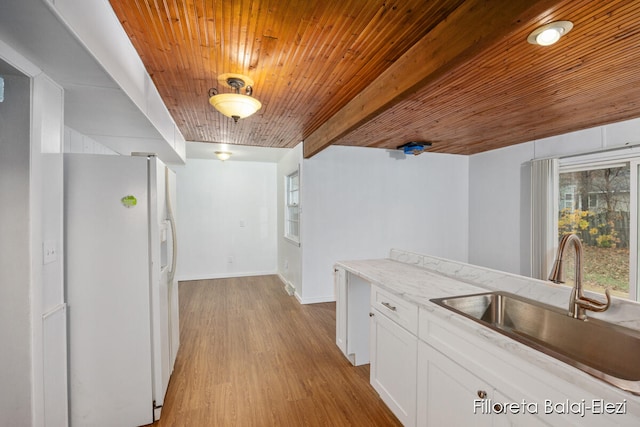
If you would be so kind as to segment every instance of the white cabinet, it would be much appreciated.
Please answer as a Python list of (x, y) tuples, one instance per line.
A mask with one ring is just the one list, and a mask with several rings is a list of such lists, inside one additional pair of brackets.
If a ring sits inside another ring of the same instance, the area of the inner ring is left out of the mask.
[[(415, 318), (411, 317), (413, 310), (403, 310), (402, 307), (407, 303), (381, 291), (377, 287), (372, 287), (372, 309), (370, 315), (370, 382), (381, 398), (405, 426), (414, 426), (416, 414), (416, 397), (417, 337), (407, 329), (417, 330), (417, 307), (415, 307)], [(408, 325), (406, 330), (401, 324)]]
[(394, 294), (385, 291), (376, 286), (371, 286), (371, 308), (378, 311), (414, 335), (418, 336), (418, 308), (416, 304), (409, 302)]
[(477, 377), (425, 343), (420, 341), (418, 345), (417, 385), (418, 401), (417, 426), (492, 426), (491, 403), (494, 393), (491, 385)]
[[(543, 426), (548, 425), (535, 415), (522, 413), (528, 409), (496, 390), (495, 386), (464, 367), (459, 365), (446, 356), (424, 342), (419, 340), (418, 347), (417, 395), (417, 426), (474, 426), (478, 427), (491, 426), (497, 427), (508, 426)], [(514, 414), (506, 410), (505, 405), (510, 402), (516, 403), (518, 407)]]
[[(381, 398), (405, 426), (545, 426), (639, 426), (640, 401), (638, 397), (607, 385), (571, 366), (558, 370), (558, 362), (550, 357), (504, 337), (467, 319), (430, 303), (429, 299), (435, 292), (422, 292), (414, 287), (397, 289), (399, 285), (388, 285), (379, 279), (374, 286), (355, 273), (338, 266), (336, 273), (336, 333), (336, 342), (345, 355), (355, 364), (370, 363), (370, 382)], [(596, 412), (603, 404), (614, 405), (622, 413)], [(374, 271), (368, 271), (363, 277), (375, 276)], [(585, 415), (575, 413), (585, 406)]]
[[(467, 328), (462, 325), (470, 320), (459, 318), (443, 318), (422, 308), (419, 313), (418, 383), (417, 388), (418, 426), (462, 425), (477, 426), (574, 426), (637, 426), (640, 407), (637, 400), (627, 393), (596, 383), (596, 387), (590, 390), (575, 386), (574, 381), (581, 377), (591, 377), (568, 365), (566, 378), (549, 373), (544, 367), (525, 360), (518, 356), (524, 346), (518, 342), (508, 343), (503, 347), (495, 345), (492, 341), (493, 332), (489, 330), (476, 331), (475, 327)], [(605, 402), (615, 405), (624, 405), (624, 413), (616, 414), (598, 411), (597, 407)], [(446, 412), (452, 414), (453, 419), (446, 422)], [(541, 354), (542, 361), (551, 357)]]
[(417, 388), (417, 425), (422, 427), (447, 425), (458, 426), (529, 426), (563, 425), (573, 425), (568, 420), (550, 416), (543, 420), (539, 415), (541, 409), (538, 403), (544, 401), (535, 391), (540, 390), (545, 397), (559, 399), (565, 396), (556, 390), (551, 393), (548, 385), (532, 376), (525, 365), (517, 368), (495, 357), (477, 337), (450, 324), (424, 310), (420, 310), (419, 319), (420, 338), (418, 351)]

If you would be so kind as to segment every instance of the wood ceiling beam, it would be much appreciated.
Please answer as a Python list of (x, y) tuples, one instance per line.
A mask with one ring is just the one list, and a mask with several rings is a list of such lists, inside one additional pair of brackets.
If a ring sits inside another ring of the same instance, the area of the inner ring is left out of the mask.
[(550, 0), (469, 0), (464, 3), (394, 63), (368, 86), (326, 122), (304, 140), (303, 154), (306, 159), (321, 151), (346, 134), (417, 91), (437, 82), (439, 78), (480, 54), (502, 38), (536, 18), (542, 17), (558, 1)]

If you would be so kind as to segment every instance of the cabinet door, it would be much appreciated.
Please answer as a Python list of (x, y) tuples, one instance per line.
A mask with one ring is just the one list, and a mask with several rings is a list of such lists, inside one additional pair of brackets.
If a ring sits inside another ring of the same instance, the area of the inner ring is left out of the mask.
[(405, 426), (414, 426), (416, 418), (416, 379), (417, 357), (417, 338), (413, 335), (376, 310), (372, 310), (370, 330), (370, 354), (371, 358), (370, 371), (370, 382), (381, 398)]
[[(542, 427), (551, 425), (543, 421), (537, 413), (537, 411), (543, 412), (544, 410), (541, 405), (535, 406), (527, 405), (526, 407), (518, 406), (515, 411), (507, 409), (503, 404), (505, 402), (526, 402), (535, 403), (535, 401), (526, 399), (517, 400), (511, 399), (504, 395), (498, 390), (494, 390), (492, 406), (494, 410), (493, 423), (493, 427), (509, 427), (513, 426), (522, 427)], [(561, 420), (560, 426), (567, 427), (565, 426), (576, 425), (566, 420)], [(583, 418), (578, 416), (580, 420), (578, 425), (589, 425), (587, 424), (582, 424)], [(547, 418), (546, 421), (552, 421)]]
[(491, 426), (493, 421), (491, 397), (494, 391), (491, 386), (425, 343), (420, 341), (418, 345), (417, 426)]

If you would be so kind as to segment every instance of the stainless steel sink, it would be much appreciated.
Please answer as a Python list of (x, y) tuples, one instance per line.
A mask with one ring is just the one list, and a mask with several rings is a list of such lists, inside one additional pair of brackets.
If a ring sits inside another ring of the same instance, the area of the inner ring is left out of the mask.
[(640, 353), (640, 333), (634, 330), (591, 318), (586, 321), (579, 320), (568, 316), (566, 311), (505, 292), (493, 292), (480, 294), (434, 299), (430, 301), (471, 319), (524, 344), (571, 365), (626, 391), (640, 396), (640, 364), (636, 361)]

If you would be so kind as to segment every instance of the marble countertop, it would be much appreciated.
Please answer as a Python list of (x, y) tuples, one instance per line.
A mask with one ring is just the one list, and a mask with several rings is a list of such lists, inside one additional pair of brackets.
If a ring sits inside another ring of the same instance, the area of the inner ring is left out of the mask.
[[(557, 284), (458, 262), (393, 249), (390, 258), (383, 259), (340, 261), (336, 265), (387, 291), (400, 296), (407, 301), (417, 304), (419, 308), (471, 333), (481, 336), (490, 343), (508, 352), (510, 356), (515, 356), (534, 364), (581, 388), (596, 394), (616, 398), (625, 398), (633, 402), (633, 414), (640, 414), (640, 397), (606, 384), (560, 361), (519, 343), (503, 335), (451, 311), (432, 303), (430, 299), (500, 290), (513, 293), (567, 310), (571, 288)], [(640, 331), (640, 304), (615, 298), (610, 309), (604, 313), (587, 313), (592, 317), (596, 317)]]
[(431, 305), (430, 299), (444, 297), (485, 292), (487, 289), (449, 277), (439, 273), (420, 267), (403, 263), (392, 259), (376, 259), (378, 260), (342, 261), (336, 264), (364, 279), (368, 282), (402, 297), (423, 307)]
[[(381, 259), (341, 261), (335, 264), (361, 277), (369, 282), (400, 296), (425, 308), (433, 306), (429, 299), (494, 291), (505, 291), (568, 311), (571, 287), (460, 262), (393, 249), (390, 258)], [(613, 296), (611, 307), (604, 313), (587, 312), (588, 316), (640, 331), (640, 303), (619, 298)], [(585, 291), (585, 295), (598, 300), (604, 300), (604, 296)]]

